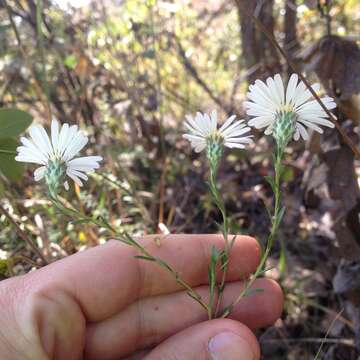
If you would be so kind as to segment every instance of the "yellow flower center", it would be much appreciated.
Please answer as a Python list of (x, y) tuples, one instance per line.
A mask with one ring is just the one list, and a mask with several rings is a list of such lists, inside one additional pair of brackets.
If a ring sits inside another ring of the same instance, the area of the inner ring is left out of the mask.
[(216, 130), (207, 136), (207, 140), (210, 141), (220, 142), (224, 140), (224, 136), (223, 135), (219, 130)]
[(295, 112), (295, 109), (293, 104), (291, 103), (286, 103), (282, 105), (280, 109), (280, 112), (286, 113)]

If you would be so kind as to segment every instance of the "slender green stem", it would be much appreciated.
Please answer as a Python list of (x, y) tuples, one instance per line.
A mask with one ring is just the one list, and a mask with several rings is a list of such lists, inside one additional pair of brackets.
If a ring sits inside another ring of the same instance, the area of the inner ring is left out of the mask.
[(255, 272), (244, 288), (232, 304), (226, 308), (221, 317), (224, 318), (230, 314), (234, 307), (242, 298), (248, 294), (249, 290), (252, 286), (257, 278), (263, 273), (265, 265), (271, 251), (275, 237), (276, 237), (278, 230), (280, 224), (282, 219), (281, 196), (281, 192), (280, 185), (281, 187), (282, 165), (281, 163), (283, 158), (284, 149), (278, 146), (277, 145), (274, 164), (275, 172), (275, 176), (273, 189), (274, 195), (274, 210), (273, 215), (271, 220), (272, 224), (270, 233), (268, 237), (266, 247), (259, 264)]
[[(217, 178), (217, 164), (210, 164), (210, 186), (211, 192), (213, 196), (214, 201), (221, 213), (223, 222), (222, 225), (222, 233), (224, 240), (224, 249), (220, 256), (222, 273), (220, 282), (217, 286), (217, 292), (218, 297), (216, 306), (214, 310), (214, 317), (217, 317), (220, 308), (222, 303), (227, 273), (228, 269), (229, 259), (231, 249), (233, 242), (229, 242), (228, 235), (229, 237), (228, 220), (225, 205), (217, 185), (216, 176)], [(214, 294), (210, 294), (210, 298), (211, 300), (209, 306), (213, 309)]]
[(150, 261), (154, 261), (173, 275), (177, 283), (183, 287), (191, 297), (195, 300), (206, 310), (208, 314), (212, 311), (197, 291), (192, 288), (181, 276), (178, 272), (171, 267), (166, 261), (152, 255), (126, 231), (120, 232), (113, 227), (102, 217), (95, 218), (84, 215), (74, 209), (69, 208), (62, 203), (58, 197), (50, 196), (50, 198), (56, 208), (66, 215), (72, 218), (76, 218), (79, 223), (90, 223), (104, 228), (114, 235), (116, 239), (137, 249), (142, 255), (140, 258)]

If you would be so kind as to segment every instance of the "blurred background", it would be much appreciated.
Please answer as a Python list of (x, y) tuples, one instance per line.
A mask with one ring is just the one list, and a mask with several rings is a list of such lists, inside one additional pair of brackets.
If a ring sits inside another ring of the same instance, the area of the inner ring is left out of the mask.
[[(246, 119), (242, 105), (249, 83), (280, 72), (286, 78), (293, 70), (243, 9), (255, 16), (277, 40), (288, 56), (306, 75), (311, 82), (320, 81), (325, 92), (336, 99), (339, 108), (334, 112), (346, 134), (358, 145), (360, 132), (360, 0), (163, 0), (0, 0), (0, 107), (23, 110), (48, 128), (52, 118), (81, 126), (91, 138), (86, 153), (104, 156), (101, 170), (92, 176), (84, 188), (73, 187), (65, 196), (71, 204), (85, 213), (104, 216), (135, 234), (156, 233), (206, 233), (218, 231), (215, 222), (222, 218), (213, 205), (205, 182), (207, 169), (203, 156), (191, 151), (189, 144), (182, 137), (184, 116), (199, 111), (207, 112), (216, 109), (223, 120), (232, 113)], [(360, 163), (335, 129), (327, 129), (323, 137), (313, 134), (308, 142), (292, 143), (287, 152), (285, 179), (283, 190), (287, 212), (269, 264), (268, 276), (280, 281), (286, 296), (284, 315), (275, 325), (258, 333), (265, 359), (313, 359), (322, 345), (320, 359), (358, 359), (360, 344)], [(94, 227), (75, 225), (56, 212), (47, 199), (44, 185), (33, 181), (33, 167), (14, 163), (12, 154), (0, 153), (0, 280), (27, 272), (42, 265), (38, 250), (49, 262), (106, 241), (106, 234)], [(272, 205), (272, 193), (263, 176), (271, 174), (272, 140), (256, 133), (254, 144), (245, 151), (235, 150), (226, 152), (219, 176), (234, 233), (250, 234), (263, 243), (269, 230), (269, 220), (264, 204)], [(5, 143), (16, 148), (16, 144), (0, 135), (0, 148)]]

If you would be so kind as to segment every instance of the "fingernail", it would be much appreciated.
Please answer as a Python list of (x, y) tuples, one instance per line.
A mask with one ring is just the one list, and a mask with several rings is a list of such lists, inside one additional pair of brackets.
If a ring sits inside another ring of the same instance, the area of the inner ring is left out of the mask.
[(254, 360), (255, 356), (250, 344), (241, 337), (233, 332), (227, 331), (218, 334), (212, 338), (209, 342), (208, 346), (209, 352), (211, 359), (216, 360)]

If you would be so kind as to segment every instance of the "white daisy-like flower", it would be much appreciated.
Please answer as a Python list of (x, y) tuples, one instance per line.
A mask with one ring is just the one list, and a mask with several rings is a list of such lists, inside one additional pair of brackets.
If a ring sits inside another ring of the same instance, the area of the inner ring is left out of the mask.
[[(323, 134), (323, 130), (319, 126), (324, 126), (333, 128), (334, 124), (328, 120), (328, 116), (324, 110), (316, 100), (310, 100), (312, 95), (303, 82), (298, 80), (298, 74), (292, 74), (285, 89), (281, 76), (277, 73), (274, 78), (270, 77), (264, 82), (256, 79), (255, 84), (249, 86), (249, 91), (247, 95), (250, 101), (244, 102), (247, 114), (253, 117), (247, 124), (258, 129), (266, 128), (265, 134), (271, 134), (275, 123), (283, 114), (292, 113), (295, 115), (295, 120), (293, 138), (297, 141), (301, 137), (306, 141), (309, 137), (306, 127)], [(336, 104), (331, 97), (327, 96), (320, 98), (328, 110), (335, 108)], [(316, 83), (312, 87), (317, 93), (320, 89), (320, 84)]]
[[(103, 158), (100, 156), (90, 156), (74, 158), (84, 147), (88, 143), (88, 138), (83, 132), (78, 130), (78, 125), (63, 124), (61, 128), (56, 120), (53, 120), (51, 124), (51, 136), (50, 138), (42, 125), (34, 125), (29, 128), (30, 139), (22, 136), (20, 140), (22, 145), (17, 148), (18, 153), (15, 159), (20, 162), (25, 162), (38, 164), (43, 166), (36, 169), (34, 173), (35, 181), (39, 181), (51, 173), (59, 174), (63, 178), (65, 174), (73, 180), (79, 187), (83, 185), (82, 180), (87, 180), (88, 178), (86, 174), (91, 172), (95, 169), (99, 168), (99, 163)], [(67, 180), (64, 184), (65, 189), (69, 188)]]
[(217, 124), (217, 114), (215, 110), (209, 115), (198, 112), (194, 118), (187, 114), (185, 125), (190, 133), (184, 134), (183, 137), (190, 141), (192, 147), (194, 148), (195, 152), (200, 152), (205, 149), (209, 142), (214, 141), (220, 141), (225, 146), (231, 148), (245, 148), (244, 144), (250, 144), (252, 135), (242, 136), (252, 130), (246, 124), (244, 120), (237, 120), (235, 115), (230, 116), (218, 130)]

